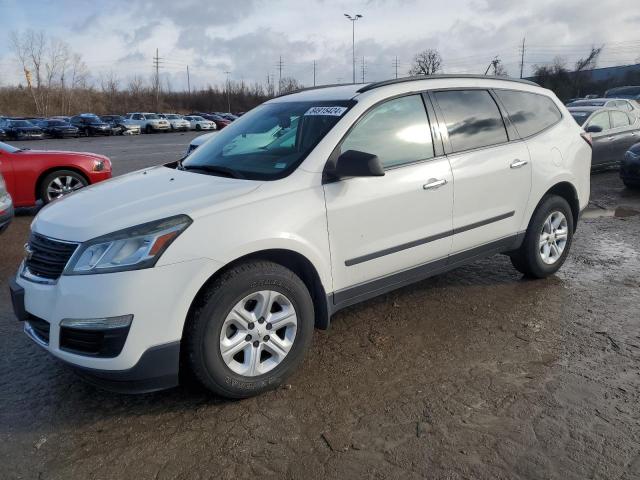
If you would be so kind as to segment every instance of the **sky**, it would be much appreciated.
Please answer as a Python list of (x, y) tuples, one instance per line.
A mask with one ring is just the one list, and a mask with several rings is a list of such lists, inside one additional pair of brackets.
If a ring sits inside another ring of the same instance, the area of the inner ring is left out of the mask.
[(429, 48), (437, 49), (442, 54), (444, 73), (483, 73), (493, 58), (498, 56), (511, 76), (520, 76), (521, 44), (525, 37), (524, 74), (529, 75), (535, 65), (551, 63), (557, 55), (565, 59), (570, 66), (594, 46), (605, 45), (597, 66), (623, 65), (640, 62), (640, 3), (633, 0), (600, 0), (596, 3), (582, 0), (458, 0), (436, 1), (414, 0), (129, 0), (0, 0), (0, 86), (24, 81), (9, 42), (9, 33), (32, 29), (66, 41), (73, 51), (82, 55), (95, 84), (106, 75), (115, 74), (124, 86), (134, 74), (150, 80), (155, 50), (159, 51), (162, 82), (175, 90), (186, 89), (188, 64), (192, 89), (224, 84), (225, 80), (266, 83), (269, 74), (278, 82), (278, 63), (282, 57), (282, 76), (294, 78), (305, 86), (313, 85), (314, 61), (316, 65), (316, 84), (344, 83), (352, 81), (352, 24), (343, 13), (364, 15), (355, 23), (356, 77), (361, 82), (363, 57), (365, 65), (365, 82), (394, 78), (396, 56), (398, 63), (398, 76), (406, 76), (416, 53)]

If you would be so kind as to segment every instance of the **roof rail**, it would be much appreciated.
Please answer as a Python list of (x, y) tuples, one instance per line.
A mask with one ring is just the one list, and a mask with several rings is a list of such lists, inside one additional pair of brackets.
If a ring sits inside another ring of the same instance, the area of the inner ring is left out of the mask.
[(425, 75), (406, 77), (370, 83), (357, 90), (358, 93), (363, 93), (380, 87), (413, 81), (417, 81), (435, 79), (454, 79), (458, 78), (471, 79), (492, 79), (515, 82), (529, 85), (540, 86), (532, 81), (521, 79), (516, 79), (508, 77), (495, 76), (475, 74), (435, 74), (433, 75)]
[[(272, 98), (277, 98), (302, 92), (316, 90), (329, 88), (336, 87), (348, 86), (355, 85), (352, 83), (334, 83), (336, 84), (316, 85), (318, 86), (305, 87), (289, 92), (279, 94)], [(356, 83), (361, 85), (366, 86), (369, 84)]]

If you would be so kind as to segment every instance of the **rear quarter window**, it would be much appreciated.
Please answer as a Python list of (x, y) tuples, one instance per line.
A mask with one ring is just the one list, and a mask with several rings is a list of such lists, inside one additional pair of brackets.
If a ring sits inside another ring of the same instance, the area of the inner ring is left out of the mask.
[(510, 119), (516, 128), (521, 137), (528, 137), (534, 135), (559, 122), (562, 117), (562, 114), (552, 99), (544, 95), (527, 92), (503, 90), (496, 90), (495, 92), (507, 111)]

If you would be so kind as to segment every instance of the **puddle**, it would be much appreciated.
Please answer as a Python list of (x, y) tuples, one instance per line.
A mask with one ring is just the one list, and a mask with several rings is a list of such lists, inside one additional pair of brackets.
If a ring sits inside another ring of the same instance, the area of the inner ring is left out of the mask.
[(615, 209), (608, 209), (596, 208), (590, 207), (585, 210), (582, 215), (582, 219), (594, 219), (598, 218), (611, 217), (624, 218), (639, 215), (640, 211), (627, 207), (618, 207)]

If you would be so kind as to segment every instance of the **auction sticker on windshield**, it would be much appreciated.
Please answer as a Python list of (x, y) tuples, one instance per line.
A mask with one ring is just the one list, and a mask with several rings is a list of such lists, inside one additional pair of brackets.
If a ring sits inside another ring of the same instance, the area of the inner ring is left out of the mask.
[(347, 107), (335, 106), (320, 106), (316, 107), (312, 107), (303, 115), (308, 116), (318, 115), (331, 116), (341, 116), (347, 109)]

